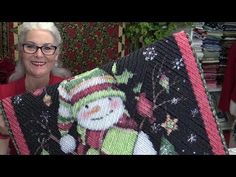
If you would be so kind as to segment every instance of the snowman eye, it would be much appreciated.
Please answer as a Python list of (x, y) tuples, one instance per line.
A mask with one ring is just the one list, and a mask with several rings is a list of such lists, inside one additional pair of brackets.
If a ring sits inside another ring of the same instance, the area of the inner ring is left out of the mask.
[(84, 105), (86, 106), (84, 107), (88, 109), (90, 107), (88, 105)]
[(111, 97), (107, 97), (109, 98), (107, 99), (111, 101), (113, 99)]

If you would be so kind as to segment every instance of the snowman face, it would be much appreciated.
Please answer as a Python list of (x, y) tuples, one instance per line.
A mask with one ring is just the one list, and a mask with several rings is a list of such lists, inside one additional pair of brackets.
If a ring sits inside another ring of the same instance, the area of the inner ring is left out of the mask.
[(91, 102), (84, 106), (78, 111), (77, 116), (77, 120), (80, 125), (85, 128), (92, 130), (103, 130), (107, 129), (117, 123), (119, 119), (123, 115), (124, 111), (124, 105), (122, 100), (120, 97), (116, 97), (112, 96), (114, 97), (107, 97)]

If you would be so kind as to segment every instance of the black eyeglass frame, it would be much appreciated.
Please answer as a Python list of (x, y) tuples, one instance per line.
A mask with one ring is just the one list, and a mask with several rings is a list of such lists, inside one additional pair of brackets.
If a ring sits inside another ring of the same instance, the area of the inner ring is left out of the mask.
[[(39, 48), (43, 54), (46, 55), (54, 55), (58, 47), (59, 46), (42, 46), (40, 47), (36, 45), (32, 44), (28, 44), (24, 43), (26, 44), (22, 44), (23, 50), (25, 53), (30, 54), (35, 54), (38, 50)], [(43, 48), (47, 47), (45, 48), (49, 47), (53, 47), (54, 48), (54, 52), (52, 54), (48, 54), (44, 52)], [(35, 47), (37, 49), (35, 51), (31, 53), (31, 52), (25, 50), (25, 46), (27, 45), (31, 45)]]

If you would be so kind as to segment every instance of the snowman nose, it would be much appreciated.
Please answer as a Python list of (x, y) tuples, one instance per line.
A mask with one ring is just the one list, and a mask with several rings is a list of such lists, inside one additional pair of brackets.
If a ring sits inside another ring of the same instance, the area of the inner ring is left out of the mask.
[(98, 104), (97, 106), (94, 106), (90, 111), (91, 114), (96, 113), (101, 110), (101, 108)]

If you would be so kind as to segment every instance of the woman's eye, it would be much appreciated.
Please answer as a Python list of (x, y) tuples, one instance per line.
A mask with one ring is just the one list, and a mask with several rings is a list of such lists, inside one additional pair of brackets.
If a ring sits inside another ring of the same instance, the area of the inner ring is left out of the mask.
[(44, 47), (44, 50), (51, 50), (51, 48), (49, 47)]
[(37, 47), (34, 45), (26, 45), (25, 44), (26, 48), (31, 49), (33, 49)]

